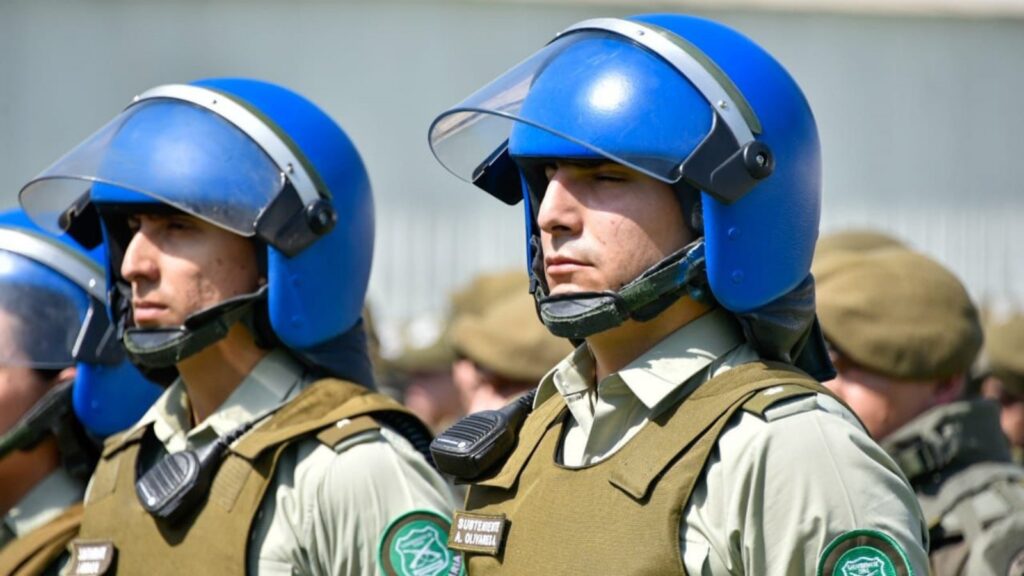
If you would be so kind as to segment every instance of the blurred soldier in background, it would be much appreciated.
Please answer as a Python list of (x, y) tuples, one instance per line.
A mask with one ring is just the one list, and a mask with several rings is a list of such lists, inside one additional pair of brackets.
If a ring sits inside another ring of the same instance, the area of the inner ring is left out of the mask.
[(985, 352), (987, 368), (987, 374), (982, 383), (981, 391), (984, 396), (998, 402), (1001, 406), (1000, 419), (1002, 428), (1010, 443), (1015, 462), (1024, 465), (1024, 316), (1018, 315), (1006, 321), (994, 325), (987, 331)]
[(815, 123), (803, 93), (781, 65), (752, 41), (720, 24), (677, 14), (583, 21), (434, 121), (429, 135), (434, 154), (445, 167), (510, 205), (525, 200), (530, 280), (542, 320), (552, 333), (582, 343), (541, 382), (532, 403), (512, 403), (529, 412), (472, 413), (432, 444), (439, 468), (471, 482), (465, 510), (456, 513), (448, 545), (463, 551), (471, 574), (883, 574), (924, 574), (926, 533), (913, 493), (890, 458), (859, 427), (854, 416), (817, 381), (834, 375), (815, 319), (813, 282), (809, 275), (820, 211), (820, 154)]
[(433, 343), (423, 348), (408, 348), (397, 358), (386, 363), (388, 368), (390, 385), (395, 389), (401, 402), (435, 432), (445, 429), (464, 413), (452, 380), (452, 363), (455, 357), (447, 338), (446, 329)]
[(915, 489), (929, 525), (933, 575), (1024, 574), (1024, 469), (1010, 463), (1008, 445), (1000, 430), (998, 406), (989, 400), (961, 400), (967, 373), (983, 342), (979, 316), (964, 287), (950, 272), (929, 258), (901, 247), (833, 254), (819, 261), (818, 310), (825, 337), (831, 345), (838, 377), (827, 385), (853, 408), (868, 430), (896, 460)]
[(834, 252), (847, 251), (860, 252), (869, 251), (881, 248), (900, 247), (905, 247), (904, 243), (891, 235), (878, 231), (867, 229), (848, 229), (827, 234), (820, 237), (816, 244), (815, 253), (815, 263)]
[(173, 574), (404, 574), (429, 569), (459, 572), (459, 559), (443, 546), (451, 503), (445, 484), (423, 455), (430, 432), (395, 401), (367, 389), (374, 384), (360, 317), (369, 275), (373, 240), (373, 204), (368, 178), (358, 153), (343, 131), (313, 103), (280, 86), (246, 79), (211, 79), (190, 84), (161, 86), (140, 95), (121, 114), (23, 188), (20, 200), (41, 225), (69, 229), (84, 242), (105, 237), (109, 252), (110, 310), (131, 360), (146, 369), (173, 377), (173, 383), (135, 427), (107, 442), (90, 486), (79, 538), (72, 542), (68, 573)]
[(128, 427), (158, 395), (158, 388), (147, 382), (125, 360), (115, 340), (105, 345), (94, 337), (109, 333), (104, 311), (105, 283), (102, 266), (69, 239), (48, 236), (19, 212), (0, 213), (0, 575), (55, 574), (66, 559), (65, 546), (76, 535), (82, 514), (81, 499), (100, 450), (95, 438)]
[(451, 330), (451, 341), (458, 356), (450, 368), (465, 414), (500, 408), (519, 395), (533, 389), (544, 375), (573, 349), (567, 339), (554, 337), (537, 318), (534, 299), (526, 289), (525, 276), (520, 286), (521, 290), (494, 301), (479, 315), (466, 315), (457, 319)]
[(475, 318), (486, 312), (498, 301), (513, 293), (526, 293), (529, 285), (528, 277), (520, 271), (499, 271), (479, 274), (466, 285), (451, 294), (448, 309), (437, 335), (429, 345), (421, 347), (407, 347), (396, 359), (386, 362), (393, 384), (399, 392), (401, 401), (436, 432), (444, 430), (465, 413), (465, 404), (462, 400), (453, 380), (453, 371), (457, 358), (452, 342), (452, 327), (464, 318)]

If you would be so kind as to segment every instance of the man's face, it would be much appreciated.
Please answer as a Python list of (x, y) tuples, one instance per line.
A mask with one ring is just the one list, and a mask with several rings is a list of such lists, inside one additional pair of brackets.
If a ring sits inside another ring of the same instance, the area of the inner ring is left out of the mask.
[(255, 247), (251, 241), (188, 215), (139, 215), (128, 218), (132, 236), (126, 248), (121, 268), (122, 275), (131, 286), (134, 321), (137, 327), (170, 327), (182, 325), (188, 316), (217, 304), (229, 298), (253, 292), (263, 280), (259, 276)]
[(938, 383), (896, 380), (873, 372), (838, 358), (835, 362), (838, 374), (834, 380), (824, 383), (827, 387), (841, 399), (847, 403), (864, 424), (869, 434), (876, 440), (881, 440), (932, 407), (938, 404), (937, 393)]
[(617, 290), (668, 255), (689, 243), (692, 238), (673, 190), (668, 185), (621, 165), (610, 162), (596, 164), (556, 161), (546, 168), (548, 186), (539, 207), (538, 219), (544, 256), (545, 275), (551, 295), (587, 291)]
[(982, 396), (998, 401), (1001, 407), (1000, 420), (1002, 430), (1012, 445), (1024, 447), (1024, 396), (1016, 395), (1007, 390), (1002, 380), (990, 376), (982, 383)]
[(17, 317), (0, 308), (0, 358), (4, 358), (0, 363), (0, 434), (6, 433), (42, 396), (47, 390), (46, 384), (35, 371), (27, 366), (27, 360), (18, 348), (17, 336), (20, 332)]

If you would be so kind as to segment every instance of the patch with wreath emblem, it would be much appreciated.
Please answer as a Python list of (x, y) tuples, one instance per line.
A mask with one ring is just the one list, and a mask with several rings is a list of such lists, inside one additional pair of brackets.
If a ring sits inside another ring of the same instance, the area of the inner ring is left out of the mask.
[(819, 558), (816, 576), (909, 576), (913, 575), (905, 552), (893, 538), (879, 531), (866, 529), (846, 532), (835, 538), (824, 550)]
[(382, 573), (387, 576), (461, 576), (465, 574), (462, 555), (447, 548), (447, 539), (451, 524), (449, 520), (435, 512), (424, 510), (417, 510), (402, 515), (391, 522), (382, 534), (378, 547), (378, 561)]

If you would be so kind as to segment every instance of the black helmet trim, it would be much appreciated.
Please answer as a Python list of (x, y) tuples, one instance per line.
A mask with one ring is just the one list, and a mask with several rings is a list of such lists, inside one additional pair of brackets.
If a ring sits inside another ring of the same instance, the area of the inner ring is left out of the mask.
[(534, 278), (534, 294), (541, 320), (554, 335), (578, 341), (590, 336), (618, 326), (630, 319), (642, 322), (655, 317), (679, 299), (684, 294), (698, 301), (708, 302), (712, 298), (706, 284), (703, 238), (663, 259), (618, 291), (580, 292), (551, 296), (547, 296), (541, 287), (539, 278)]
[(201, 351), (225, 337), (233, 325), (252, 313), (255, 305), (259, 302), (265, 300), (267, 288), (263, 286), (257, 292), (234, 297), (190, 315), (181, 326), (166, 328), (127, 328), (123, 330), (122, 341), (129, 356), (133, 363), (145, 369), (169, 368), (181, 361)]

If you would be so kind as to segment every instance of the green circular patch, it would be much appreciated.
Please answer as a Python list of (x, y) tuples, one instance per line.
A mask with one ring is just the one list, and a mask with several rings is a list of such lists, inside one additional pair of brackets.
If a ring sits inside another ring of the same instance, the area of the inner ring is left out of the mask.
[(451, 522), (436, 512), (424, 510), (416, 510), (402, 515), (391, 522), (381, 535), (378, 547), (378, 560), (382, 573), (388, 576), (461, 576), (465, 574), (461, 555), (449, 549), (447, 543)]
[(878, 549), (868, 546), (858, 546), (842, 554), (838, 560), (832, 574), (844, 576), (897, 576), (896, 568), (891, 560)]
[(905, 552), (893, 538), (881, 532), (873, 530), (854, 530), (842, 534), (834, 539), (825, 549), (819, 558), (817, 576), (910, 576), (912, 572)]

